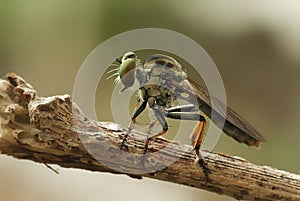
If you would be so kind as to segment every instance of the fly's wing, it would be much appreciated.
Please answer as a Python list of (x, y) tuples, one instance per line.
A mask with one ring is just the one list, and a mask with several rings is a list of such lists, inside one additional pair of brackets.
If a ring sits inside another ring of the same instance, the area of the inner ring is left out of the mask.
[[(244, 119), (230, 108), (223, 103), (215, 97), (210, 97), (208, 92), (196, 82), (190, 78), (186, 78), (196, 90), (191, 90), (191, 88), (185, 88), (181, 89), (190, 96), (194, 96), (197, 100), (200, 110), (204, 112), (207, 116), (211, 118), (211, 114), (214, 114), (213, 122), (228, 135), (233, 138), (237, 141), (246, 144), (250, 146), (254, 146), (259, 147), (259, 143), (265, 141), (264, 137), (252, 126)], [(212, 110), (211, 103), (212, 101), (216, 109), (217, 110)], [(176, 82), (170, 81), (171, 85), (178, 85)], [(227, 109), (227, 114), (223, 113), (225, 108)], [(224, 122), (224, 125), (221, 123)]]

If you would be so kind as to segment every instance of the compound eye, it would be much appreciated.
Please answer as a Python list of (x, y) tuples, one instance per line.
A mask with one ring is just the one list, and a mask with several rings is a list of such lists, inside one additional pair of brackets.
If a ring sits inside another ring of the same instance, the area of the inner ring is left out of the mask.
[(129, 55), (128, 55), (126, 59), (131, 58), (136, 58), (136, 55), (135, 54), (131, 54)]
[(119, 76), (121, 81), (126, 88), (130, 87), (134, 84), (135, 76), (135, 70), (136, 64), (135, 60), (129, 59), (125, 60), (123, 60), (121, 64), (120, 63), (119, 72)]
[(122, 58), (122, 62), (126, 61), (128, 59), (136, 59), (136, 54), (133, 52), (128, 52), (125, 54), (124, 55)]

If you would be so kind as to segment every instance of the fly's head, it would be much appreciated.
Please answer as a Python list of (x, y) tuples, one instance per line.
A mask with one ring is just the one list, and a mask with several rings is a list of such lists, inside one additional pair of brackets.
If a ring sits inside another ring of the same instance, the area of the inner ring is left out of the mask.
[(116, 59), (117, 65), (114, 65), (118, 67), (117, 68), (112, 70), (113, 71), (118, 71), (115, 73), (111, 75), (113, 76), (117, 75), (117, 78), (115, 79), (115, 83), (119, 83), (120, 82), (125, 86), (119, 91), (122, 92), (133, 85), (135, 80), (135, 70), (139, 62), (135, 53), (133, 52), (128, 52), (124, 54), (121, 59)]
[(178, 83), (187, 78), (185, 73), (182, 69), (180, 64), (173, 58), (169, 56), (158, 54), (152, 55), (147, 58), (143, 62), (143, 63), (139, 60), (134, 52), (126, 52), (122, 57), (117, 59), (115, 64), (111, 65), (118, 67), (109, 72), (116, 72), (110, 77), (118, 75), (115, 80), (115, 84), (121, 82), (124, 87), (119, 91), (122, 92), (132, 86), (136, 80), (138, 81), (140, 86), (149, 85), (165, 85), (166, 80), (173, 80)]

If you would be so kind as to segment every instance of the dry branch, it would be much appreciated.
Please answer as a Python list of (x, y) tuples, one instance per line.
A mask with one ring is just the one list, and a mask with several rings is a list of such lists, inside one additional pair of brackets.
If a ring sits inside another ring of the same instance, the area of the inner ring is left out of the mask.
[[(86, 118), (75, 104), (71, 102), (69, 95), (56, 96), (47, 98), (41, 98), (36, 95), (36, 91), (20, 77), (10, 73), (4, 79), (0, 79), (0, 150), (2, 154), (6, 154), (21, 159), (26, 159), (47, 164), (55, 164), (69, 168), (77, 168), (101, 172), (106, 172), (118, 174), (127, 174), (132, 177), (138, 178), (147, 177), (190, 186), (234, 197), (243, 200), (300, 200), (300, 176), (273, 168), (252, 164), (243, 159), (218, 153), (203, 152), (207, 161), (210, 172), (210, 181), (206, 185), (201, 168), (194, 164), (195, 156), (190, 146), (172, 143), (159, 139), (151, 142), (148, 153), (154, 153), (160, 150), (159, 154), (145, 158), (145, 164), (141, 166), (141, 155), (143, 151), (145, 140), (145, 134), (134, 131), (126, 143), (125, 147), (130, 155), (122, 154), (119, 148), (120, 138), (125, 134), (126, 129), (114, 123), (98, 122)], [(132, 173), (154, 167), (164, 167), (166, 161), (177, 160), (167, 167), (155, 172), (136, 175)], [(100, 158), (101, 163), (93, 157)]]

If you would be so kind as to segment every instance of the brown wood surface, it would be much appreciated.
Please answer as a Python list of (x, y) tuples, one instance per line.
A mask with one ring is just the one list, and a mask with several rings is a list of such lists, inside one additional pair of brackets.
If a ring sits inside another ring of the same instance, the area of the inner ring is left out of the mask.
[[(151, 142), (147, 155), (142, 164), (143, 151), (146, 135), (138, 132), (133, 131), (125, 145), (123, 153), (119, 148), (120, 140), (126, 132), (126, 128), (111, 122), (99, 122), (88, 119), (82, 114), (76, 104), (72, 103), (69, 95), (56, 96), (45, 98), (38, 97), (35, 90), (19, 76), (12, 73), (7, 75), (4, 79), (0, 79), (0, 149), (1, 153), (20, 159), (26, 159), (47, 164), (56, 164), (68, 168), (76, 168), (118, 174), (126, 174), (134, 178), (140, 179), (146, 177), (189, 186), (231, 196), (240, 200), (300, 200), (300, 176), (270, 167), (255, 165), (241, 158), (218, 153), (203, 152), (210, 171), (209, 177), (210, 181), (206, 184), (202, 170), (195, 162), (196, 157), (189, 145), (181, 145), (169, 142), (160, 138)], [(150, 172), (153, 168), (161, 167), (158, 171)], [(174, 161), (173, 163), (166, 165), (169, 161)]]

